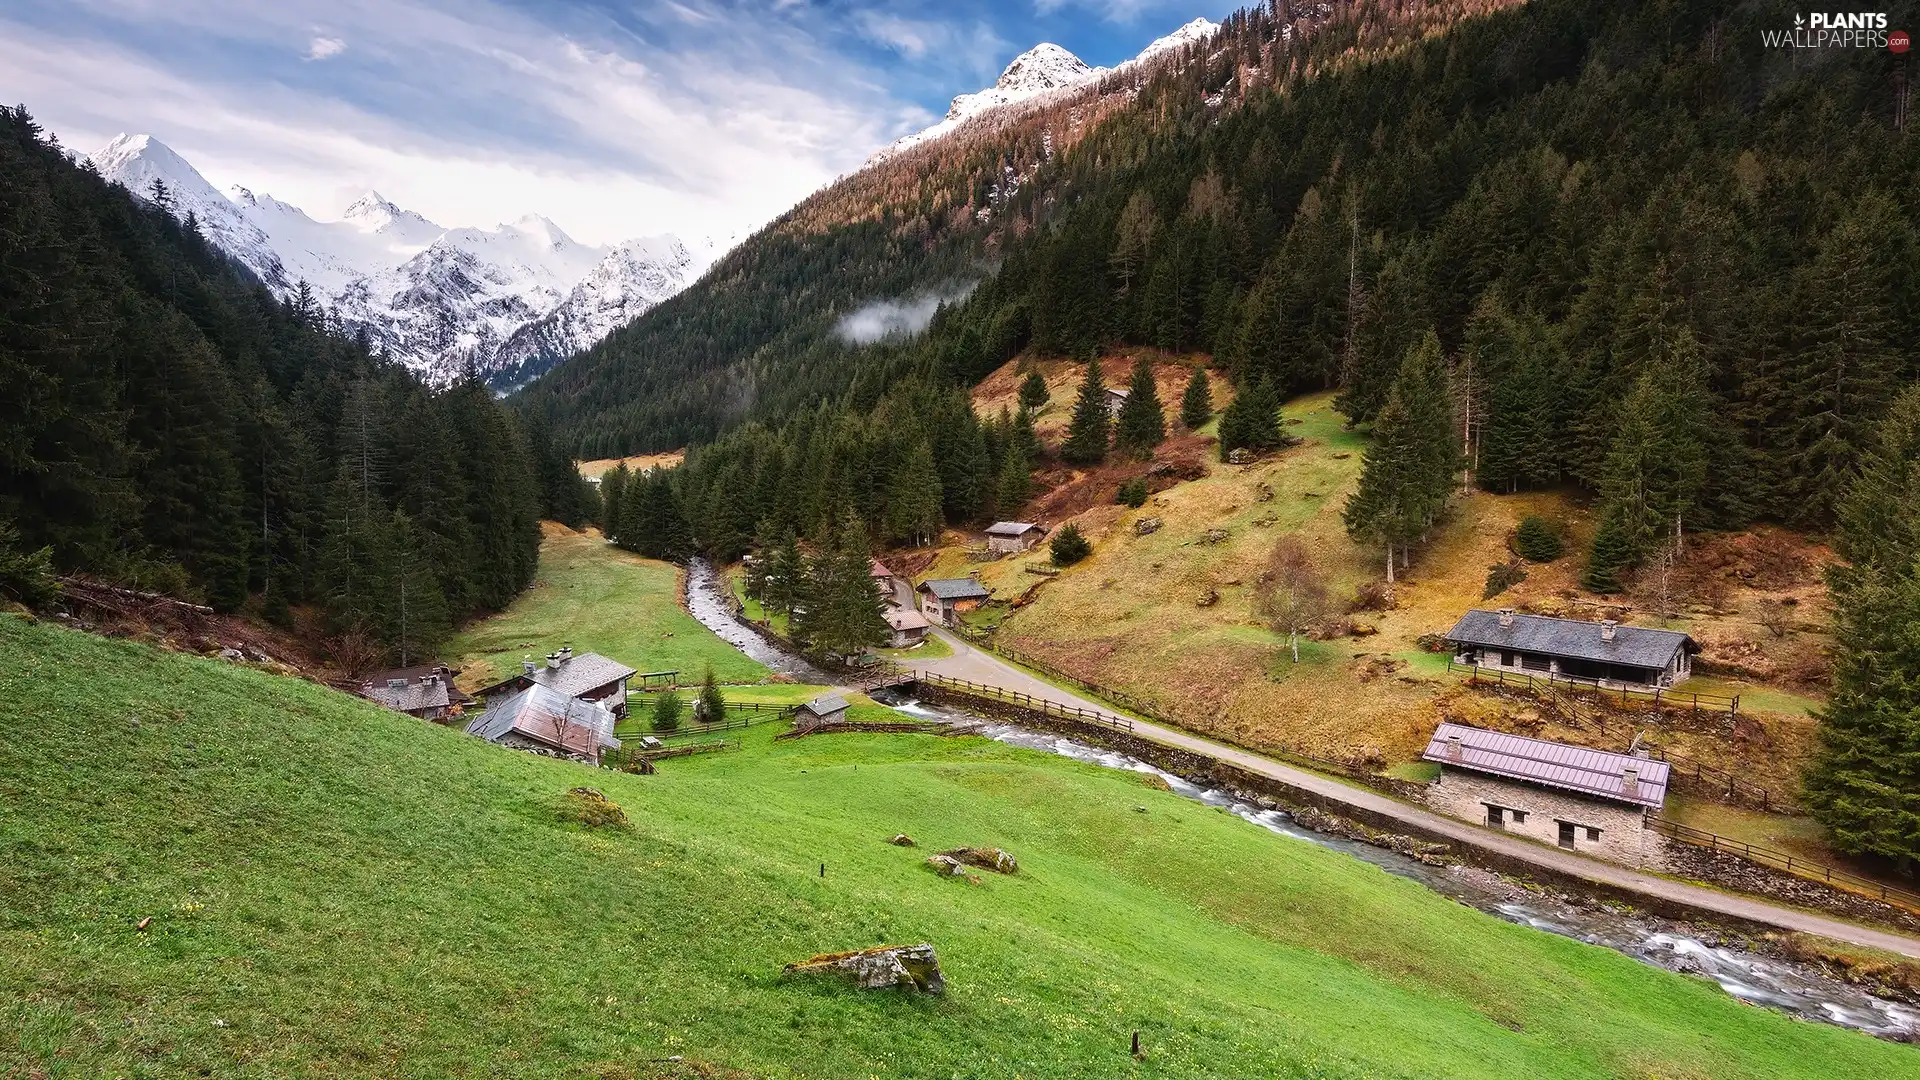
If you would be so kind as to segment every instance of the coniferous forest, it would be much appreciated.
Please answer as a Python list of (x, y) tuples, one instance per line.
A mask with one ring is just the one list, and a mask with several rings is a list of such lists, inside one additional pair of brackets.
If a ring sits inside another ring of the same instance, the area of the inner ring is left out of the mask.
[[(1602, 498), (1605, 522), (1592, 586), (1605, 589), (1664, 536), (1767, 520), (1824, 528), (1879, 414), (1917, 374), (1915, 150), (1905, 131), (1904, 58), (1883, 52), (1763, 50), (1759, 31), (1792, 17), (1787, 7), (1546, 0), (1454, 22), (1444, 34), (1413, 38), (1405, 28), (1473, 12), (1363, 4), (1312, 20), (1280, 4), (1231, 17), (1209, 56), (1184, 55), (1156, 72), (1134, 101), (1070, 141), (1068, 104), (979, 138), (1013, 144), (1064, 125), (1058, 154), (1036, 159), (1011, 200), (995, 195), (1007, 159), (950, 150), (880, 166), (917, 176), (886, 220), (830, 226), (843, 182), (752, 240), (705, 282), (524, 394), (523, 406), (585, 452), (664, 448), (753, 416), (773, 425), (804, 415), (802, 433), (725, 437), (685, 472), (689, 507), (725, 490), (730, 506), (693, 513), (715, 552), (732, 550), (777, 503), (830, 504), (840, 471), (816, 468), (781, 484), (761, 474), (779, 455), (727, 447), (812, 442), (824, 415), (843, 410), (893, 443), (929, 442), (948, 521), (976, 520), (998, 501), (999, 456), (970, 436), (995, 420), (902, 409), (888, 388), (908, 379), (918, 401), (973, 382), (1020, 351), (1081, 358), (1124, 343), (1208, 354), (1242, 391), (1272, 398), (1334, 387), (1355, 426), (1377, 420), (1415, 347), (1432, 334), (1443, 368), (1460, 464), (1482, 488), (1501, 492), (1572, 483)], [(770, 310), (745, 294), (805, 272), (808, 293), (833, 312), (849, 307), (912, 234), (928, 250), (992, 255), (970, 297), (942, 309), (921, 339), (855, 347), (823, 331), (802, 348), (753, 336), (751, 365), (729, 344)], [(725, 373), (740, 410), (705, 414), (697, 431), (648, 421), (659, 402), (631, 397), (616, 416), (568, 380), (661, 377), (661, 357), (623, 349), (672, 328), (692, 367), (668, 365), (683, 390)], [(1360, 530), (1397, 546), (1432, 524), (1427, 510), (1406, 508), (1399, 523), (1359, 522)], [(985, 228), (923, 232), (942, 190)], [(1231, 440), (1258, 446), (1267, 426), (1236, 415)], [(870, 522), (915, 515), (863, 505)]]
[(542, 500), (530, 449), (517, 420), (475, 380), (438, 395), (329, 326), (326, 314), (277, 299), (167, 210), (164, 189), (135, 197), (68, 159), (22, 108), (0, 110), (0, 387), (0, 522), (11, 522), (16, 553), (45, 551), (52, 568), (198, 599), (226, 612), (253, 603), (266, 617), (283, 620), (293, 604), (318, 607), (332, 633), (361, 635), (400, 659), (427, 656), (460, 617), (502, 606), (531, 581), (537, 558)]

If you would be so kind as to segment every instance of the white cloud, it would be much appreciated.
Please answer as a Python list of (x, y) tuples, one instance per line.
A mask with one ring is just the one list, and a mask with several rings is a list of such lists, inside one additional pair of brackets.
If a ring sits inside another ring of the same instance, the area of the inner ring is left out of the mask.
[(888, 339), (902, 339), (915, 336), (924, 331), (942, 305), (956, 303), (970, 294), (977, 282), (950, 283), (934, 289), (916, 292), (898, 299), (871, 301), (843, 317), (836, 326), (836, 332), (849, 343), (865, 345)]
[[(668, 231), (692, 241), (743, 235), (858, 163), (891, 135), (908, 107), (803, 31), (774, 19), (761, 22), (753, 39), (686, 28), (709, 0), (684, 0), (638, 29), (584, 21), (552, 27), (499, 4), (435, 5), (449, 0), (296, 0), (267, 6), (228, 0), (70, 0), (83, 13), (29, 23), (27, 8), (0, 13), (0, 62), (10, 94), (69, 145), (92, 150), (122, 131), (151, 133), (186, 156), (219, 188), (236, 182), (330, 218), (368, 187), (445, 225), (488, 225), (536, 210), (582, 240), (599, 243)], [(290, 70), (271, 63), (289, 38), (308, 40), (310, 57), (335, 56), (351, 40), (356, 62), (352, 83), (337, 83), (330, 64)], [(246, 63), (208, 64), (218, 48)], [(312, 27), (324, 19), (328, 35), (315, 38)]]
[(311, 61), (324, 60), (339, 54), (346, 49), (347, 43), (342, 39), (336, 37), (316, 36), (310, 40), (307, 59)]
[(863, 10), (854, 17), (854, 25), (862, 36), (911, 59), (919, 60), (930, 56), (955, 62), (974, 73), (997, 73), (1004, 62), (1015, 50), (983, 21), (965, 24), (933, 20), (912, 19), (877, 10)]

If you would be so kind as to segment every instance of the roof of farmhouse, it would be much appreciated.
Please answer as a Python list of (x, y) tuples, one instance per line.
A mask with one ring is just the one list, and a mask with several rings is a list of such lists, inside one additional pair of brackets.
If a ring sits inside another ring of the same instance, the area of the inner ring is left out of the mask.
[(1681, 649), (1698, 653), (1699, 647), (1689, 635), (1675, 631), (1616, 625), (1609, 641), (1604, 624), (1521, 614), (1512, 614), (1510, 627), (1501, 625), (1502, 613), (1477, 609), (1464, 614), (1447, 636), (1450, 641), (1478, 646), (1567, 657), (1648, 669), (1666, 669)]

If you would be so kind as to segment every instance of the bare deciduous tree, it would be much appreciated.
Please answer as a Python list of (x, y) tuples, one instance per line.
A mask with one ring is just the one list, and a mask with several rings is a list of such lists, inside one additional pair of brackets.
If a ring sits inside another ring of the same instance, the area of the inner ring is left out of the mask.
[(1298, 636), (1323, 619), (1330, 611), (1328, 587), (1325, 576), (1315, 563), (1310, 552), (1297, 538), (1288, 536), (1277, 542), (1256, 585), (1255, 609), (1277, 632), (1287, 636), (1293, 662), (1299, 663)]

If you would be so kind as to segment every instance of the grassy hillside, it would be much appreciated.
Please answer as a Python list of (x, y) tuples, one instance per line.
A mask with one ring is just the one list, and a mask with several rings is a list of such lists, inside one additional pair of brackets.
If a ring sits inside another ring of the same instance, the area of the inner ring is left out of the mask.
[[(1669, 975), (1609, 952), (1488, 918), (1364, 865), (1143, 787), (1128, 776), (971, 739), (845, 736), (776, 744), (759, 728), (743, 752), (673, 762), (656, 777), (615, 776), (491, 747), (306, 683), (0, 616), (0, 804), (0, 1074), (30, 1076), (660, 1076), (669, 1054), (715, 1062), (755, 1077), (1143, 1076), (1784, 1077), (1913, 1075), (1913, 1050), (1743, 1006), (1705, 982)], [(921, 1000), (781, 980), (780, 964), (819, 951), (922, 939), (936, 944), (950, 979), (946, 998)], [(924, 850), (957, 843), (1001, 844), (1021, 857), (1022, 874), (970, 886), (921, 871)], [(631, 829), (588, 831), (556, 820), (555, 801), (585, 781), (625, 806)], [(919, 838), (919, 852), (884, 843), (897, 830)], [(1138, 1029), (1146, 1057), (1130, 1062), (1126, 1039)]]
[(548, 522), (541, 547), (539, 567), (534, 584), (501, 613), (474, 624), (451, 640), (442, 653), (463, 670), (461, 685), (481, 687), (513, 670), (525, 653), (544, 654), (566, 641), (578, 651), (596, 651), (644, 671), (679, 669), (685, 681), (696, 681), (709, 663), (723, 682), (752, 682), (766, 677), (767, 670), (704, 629), (679, 603), (679, 569), (670, 564), (642, 558), (607, 545), (596, 530), (577, 533)]
[[(1421, 652), (1419, 638), (1447, 631), (1464, 609), (1498, 604), (1551, 614), (1598, 617), (1577, 585), (1590, 524), (1588, 508), (1562, 492), (1464, 493), (1401, 578), (1392, 610), (1355, 612), (1356, 634), (1304, 644), (1298, 666), (1254, 611), (1254, 588), (1276, 539), (1300, 537), (1327, 576), (1336, 604), (1346, 605), (1360, 584), (1381, 580), (1377, 553), (1351, 542), (1340, 515), (1361, 471), (1367, 437), (1346, 427), (1327, 393), (1289, 401), (1282, 417), (1301, 445), (1243, 467), (1219, 463), (1208, 439), (1172, 438), (1157, 455), (1161, 461), (1202, 462), (1205, 476), (1169, 486), (1136, 511), (1112, 502), (1117, 480), (1147, 471), (1143, 464), (1112, 462), (1096, 471), (1057, 469), (1024, 513), (1055, 527), (1073, 519), (1095, 543), (1092, 557), (1052, 578), (1026, 572), (1051, 563), (1047, 549), (983, 565), (966, 559), (968, 537), (955, 533), (919, 576), (979, 575), (1001, 600), (1022, 602), (1001, 621), (998, 642), (1085, 679), (1153, 702), (1185, 724), (1255, 745), (1295, 747), (1331, 757), (1390, 763), (1409, 761), (1442, 717), (1600, 745), (1624, 744), (1636, 730), (1651, 729), (1665, 747), (1757, 777), (1781, 792), (1792, 791), (1812, 741), (1814, 699), (1783, 681), (1822, 650), (1825, 599), (1817, 568), (1830, 554), (1814, 542), (1779, 530), (1696, 536), (1687, 567), (1695, 593), (1672, 620), (1649, 616), (1639, 596), (1619, 597), (1631, 622), (1684, 629), (1704, 643), (1705, 660), (1754, 677), (1697, 677), (1688, 688), (1738, 696), (1753, 726), (1742, 739), (1728, 740), (1722, 723), (1684, 718), (1671, 725), (1566, 727), (1526, 704), (1462, 692), (1438, 655)], [(1529, 513), (1559, 521), (1569, 534), (1568, 553), (1550, 564), (1527, 564), (1528, 579), (1492, 601), (1482, 595), (1490, 564), (1513, 559), (1508, 538)], [(1051, 367), (1056, 401), (1077, 382), (1077, 368)], [(980, 388), (986, 398), (1016, 384), (1009, 367)], [(1767, 605), (1795, 614), (1764, 627)], [(1135, 526), (1148, 517), (1161, 520), (1157, 531), (1140, 535)]]

